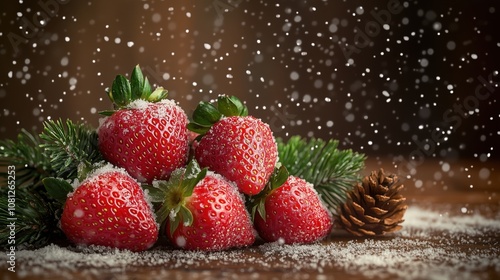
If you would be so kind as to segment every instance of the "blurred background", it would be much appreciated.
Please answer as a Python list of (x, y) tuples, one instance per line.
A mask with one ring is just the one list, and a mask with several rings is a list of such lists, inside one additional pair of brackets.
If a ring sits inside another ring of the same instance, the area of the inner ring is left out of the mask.
[[(418, 188), (435, 185), (446, 178), (474, 178), (480, 187), (492, 188), (499, 175), (494, 165), (500, 158), (500, 105), (498, 101), (500, 35), (498, 30), (500, 9), (499, 1), (335, 1), (270, 1), (229, 0), (167, 1), (109, 1), (44, 0), (40, 1), (10, 1), (2, 4), (0, 16), (0, 138), (14, 139), (22, 127), (40, 132), (46, 119), (69, 119), (98, 126), (99, 111), (111, 108), (105, 92), (117, 74), (129, 74), (137, 63), (152, 83), (164, 87), (189, 115), (199, 101), (214, 99), (219, 94), (235, 95), (247, 102), (250, 113), (268, 122), (276, 136), (287, 138), (293, 134), (339, 140), (341, 149), (351, 149), (366, 154), (374, 165), (397, 171), (403, 177), (412, 179), (412, 185)], [(418, 170), (429, 165), (435, 170), (422, 175)], [(472, 187), (468, 182), (461, 182), (464, 188)]]

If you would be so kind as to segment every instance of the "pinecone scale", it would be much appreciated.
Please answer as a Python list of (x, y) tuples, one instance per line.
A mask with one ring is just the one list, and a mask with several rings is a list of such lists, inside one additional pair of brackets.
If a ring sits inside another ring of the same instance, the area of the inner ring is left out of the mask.
[(346, 202), (339, 208), (337, 221), (340, 226), (352, 234), (359, 236), (371, 236), (382, 235), (400, 230), (402, 228), (401, 224), (404, 220), (403, 218), (407, 208), (406, 199), (401, 193), (404, 188), (404, 186), (395, 174), (388, 174), (387, 176), (382, 168), (378, 171), (373, 171), (369, 176), (365, 176), (362, 181), (354, 186), (353, 190), (349, 192)]

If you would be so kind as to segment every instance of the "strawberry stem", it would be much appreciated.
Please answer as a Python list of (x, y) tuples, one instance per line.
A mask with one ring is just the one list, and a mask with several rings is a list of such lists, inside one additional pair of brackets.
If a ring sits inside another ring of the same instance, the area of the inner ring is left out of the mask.
[(168, 181), (162, 181), (158, 184), (158, 188), (163, 191), (164, 195), (163, 204), (157, 212), (157, 221), (164, 227), (168, 218), (170, 222), (170, 235), (174, 232), (182, 220), (185, 225), (192, 225), (193, 217), (191, 211), (186, 206), (186, 199), (191, 196), (196, 185), (206, 176), (207, 168), (201, 169), (196, 161), (192, 160), (185, 168), (180, 168), (174, 171)]

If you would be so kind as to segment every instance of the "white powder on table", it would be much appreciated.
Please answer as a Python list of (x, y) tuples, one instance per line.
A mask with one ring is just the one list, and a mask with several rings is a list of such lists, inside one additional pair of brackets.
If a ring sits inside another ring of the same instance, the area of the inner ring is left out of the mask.
[[(320, 279), (331, 278), (328, 274), (330, 268), (370, 278), (388, 276), (403, 279), (479, 279), (490, 279), (492, 271), (496, 276), (500, 276), (500, 224), (497, 219), (490, 219), (476, 214), (472, 215), (451, 216), (413, 206), (407, 210), (403, 230), (393, 235), (374, 238), (358, 238), (332, 235), (329, 239), (321, 243), (305, 245), (284, 245), (277, 243), (271, 243), (240, 250), (206, 253), (157, 248), (146, 252), (136, 253), (125, 251), (104, 249), (95, 247), (91, 248), (72, 247), (64, 248), (53, 244), (37, 250), (22, 250), (17, 252), (16, 256), (19, 263), (18, 276), (52, 274), (69, 276), (75, 272), (89, 276), (115, 272), (124, 275), (133, 268), (152, 267), (165, 277), (177, 269), (185, 272), (194, 269), (199, 277), (207, 279), (210, 273), (204, 270), (215, 264), (215, 270), (225, 271), (229, 275), (237, 276), (243, 273), (259, 278), (259, 271), (281, 271), (288, 274), (293, 278), (315, 274)], [(489, 270), (490, 275), (486, 274), (485, 270)]]

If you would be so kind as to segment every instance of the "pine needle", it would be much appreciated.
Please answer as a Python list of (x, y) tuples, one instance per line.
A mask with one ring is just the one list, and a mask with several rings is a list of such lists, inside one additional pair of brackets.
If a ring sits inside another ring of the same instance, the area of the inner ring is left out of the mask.
[(44, 123), (44, 130), (40, 136), (44, 143), (40, 144), (44, 151), (44, 155), (48, 158), (53, 169), (58, 177), (66, 179), (73, 179), (77, 177), (79, 165), (82, 164), (89, 166), (94, 163), (101, 161), (102, 157), (98, 149), (97, 139), (97, 132), (83, 124), (75, 123), (68, 119), (64, 124), (62, 120), (52, 121), (48, 121)]
[(332, 140), (326, 141), (314, 138), (306, 140), (298, 136), (293, 136), (286, 143), (281, 139), (277, 139), (279, 157), (281, 164), (287, 168), (290, 174), (301, 178), (313, 184), (330, 211), (335, 215), (339, 205), (345, 202), (348, 190), (349, 192), (355, 183), (360, 180), (360, 173), (364, 167), (365, 155), (354, 152), (350, 149), (346, 150), (338, 150), (338, 140)]
[[(21, 248), (36, 248), (44, 246), (48, 244), (54, 239), (60, 238), (61, 233), (59, 227), (57, 226), (56, 209), (51, 200), (46, 197), (43, 193), (35, 192), (28, 188), (20, 188), (15, 190), (15, 198), (16, 200), (15, 209), (10, 209), (8, 195), (12, 194), (8, 188), (0, 188), (0, 248), (7, 248), (14, 246)], [(15, 217), (15, 227), (11, 227), (13, 217)], [(14, 242), (10, 239), (15, 238), (15, 244)], [(11, 232), (15, 232), (14, 236)]]
[[(41, 141), (37, 134), (33, 134), (24, 129), (22, 129), (17, 138), (17, 142), (10, 140), (0, 140), (0, 170), (7, 170), (8, 166), (15, 166), (16, 183), (17, 187), (34, 186), (38, 186), (41, 180), (46, 177), (53, 176), (53, 172), (50, 166), (50, 162), (44, 155), (42, 150), (39, 146)], [(8, 176), (7, 172), (0, 172), (0, 181), (2, 186), (7, 185), (5, 182)]]

